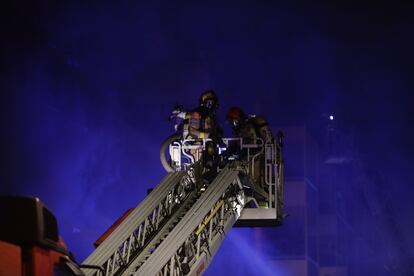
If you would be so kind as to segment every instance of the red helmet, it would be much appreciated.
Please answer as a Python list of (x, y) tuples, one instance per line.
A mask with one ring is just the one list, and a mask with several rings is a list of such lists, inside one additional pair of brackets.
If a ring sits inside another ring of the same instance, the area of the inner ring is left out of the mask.
[(234, 123), (238, 124), (242, 121), (246, 119), (246, 114), (240, 109), (242, 108), (236, 107), (231, 107), (228, 111), (226, 115), (227, 120), (231, 121)]

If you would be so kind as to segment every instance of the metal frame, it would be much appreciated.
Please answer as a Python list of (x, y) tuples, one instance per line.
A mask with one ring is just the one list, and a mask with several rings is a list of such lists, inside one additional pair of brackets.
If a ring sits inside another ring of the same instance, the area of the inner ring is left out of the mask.
[[(241, 223), (251, 226), (258, 221), (274, 224), (282, 220), (283, 196), (283, 161), (280, 142), (262, 143), (251, 145), (243, 144), (243, 139), (230, 138), (224, 140), (227, 145), (232, 141), (239, 140), (240, 148), (248, 153), (246, 160), (229, 162), (225, 168), (219, 171), (213, 182), (207, 185), (199, 175), (202, 170), (199, 157), (188, 154), (188, 150), (202, 152), (208, 139), (196, 146), (193, 139), (174, 143), (170, 147), (170, 154), (175, 163), (176, 172), (169, 173), (154, 189), (94, 252), (82, 264), (101, 267), (105, 271), (105, 275), (200, 275), (207, 267), (228, 231), (236, 224)], [(256, 173), (263, 173), (264, 183), (268, 187), (267, 208), (247, 208), (246, 204), (251, 200), (258, 207), (256, 199), (245, 194), (245, 187), (254, 187), (251, 181), (255, 179)], [(265, 168), (260, 172), (255, 172), (255, 167), (259, 164)], [(99, 275), (99, 273), (85, 270), (85, 275)], [(241, 175), (249, 176), (241, 179)]]
[[(283, 187), (284, 183), (283, 174), (283, 165), (281, 145), (275, 140), (265, 142), (261, 139), (257, 138), (258, 144), (245, 144), (242, 138), (222, 138), (223, 142), (228, 146), (230, 142), (235, 142), (240, 144), (240, 149), (245, 151), (246, 157), (242, 166), (252, 182), (246, 184), (251, 188), (266, 198), (266, 206), (256, 206), (253, 211), (252, 208), (245, 208), (246, 210), (239, 219), (239, 221), (235, 226), (257, 226), (276, 225), (280, 224), (283, 216)], [(175, 151), (174, 160), (174, 167), (178, 170), (184, 170), (199, 158), (194, 158), (187, 152), (191, 150), (198, 152), (200, 156), (205, 147), (206, 143), (212, 139), (185, 139), (170, 146), (170, 152)], [(258, 183), (253, 183), (262, 174), (263, 179)], [(258, 167), (265, 167), (261, 172), (254, 169)]]
[[(242, 185), (238, 176), (239, 171), (228, 168), (223, 169), (213, 182), (209, 185), (207, 189), (166, 238), (165, 240), (141, 267), (131, 275), (184, 275), (196, 271), (203, 270), (199, 265), (203, 257), (208, 264), (215, 252), (208, 253), (211, 248), (217, 249), (225, 235), (240, 215), (246, 201)], [(129, 273), (135, 270), (132, 267)], [(210, 257), (205, 259), (206, 254)]]

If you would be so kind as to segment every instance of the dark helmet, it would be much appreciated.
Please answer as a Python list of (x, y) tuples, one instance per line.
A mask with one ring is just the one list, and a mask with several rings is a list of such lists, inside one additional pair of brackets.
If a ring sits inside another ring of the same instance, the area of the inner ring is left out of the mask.
[(212, 108), (217, 109), (219, 105), (218, 97), (217, 96), (213, 90), (207, 90), (201, 94), (199, 101), (199, 104), (208, 108)]
[(231, 107), (228, 111), (226, 115), (226, 119), (234, 126), (236, 126), (238, 125), (247, 118), (247, 116), (243, 111), (241, 108), (234, 106), (236, 107)]

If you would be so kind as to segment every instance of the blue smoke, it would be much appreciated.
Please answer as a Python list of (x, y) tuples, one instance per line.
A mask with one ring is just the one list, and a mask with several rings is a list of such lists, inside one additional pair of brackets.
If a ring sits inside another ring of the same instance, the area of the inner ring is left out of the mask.
[[(78, 260), (82, 260), (93, 250), (92, 243), (127, 209), (135, 206), (144, 198), (147, 188), (154, 187), (165, 174), (158, 160), (158, 152), (161, 141), (173, 131), (166, 120), (172, 107), (179, 102), (187, 108), (195, 107), (201, 91), (211, 88), (216, 90), (220, 98), (220, 119), (229, 106), (240, 105), (249, 113), (267, 115), (271, 126), (308, 125), (319, 143), (322, 139), (315, 129), (319, 128), (322, 113), (334, 112), (340, 128), (346, 133), (350, 133), (362, 160), (362, 167), (377, 171), (378, 198), (388, 198), (389, 219), (384, 225), (397, 225), (390, 230), (379, 229), (392, 251), (402, 252), (396, 258), (408, 263), (414, 258), (411, 214), (413, 210), (411, 176), (413, 148), (412, 89), (413, 40), (410, 34), (413, 24), (410, 9), (396, 5), (391, 8), (384, 5), (349, 7), (337, 4), (301, 6), (285, 3), (256, 3), (252, 5), (241, 3), (236, 7), (228, 4), (166, 3), (147, 4), (124, 2), (116, 3), (64, 2), (48, 3), (41, 1), (22, 6), (11, 4), (12, 10), (0, 18), (7, 23), (2, 43), (0, 80), (2, 112), (2, 149), (1, 193), (25, 194), (40, 197), (57, 216), (61, 233)], [(365, 254), (367, 262), (376, 263), (378, 255)], [(351, 206), (363, 203), (367, 199), (355, 198), (350, 201)], [(243, 244), (244, 239), (232, 233), (228, 237)], [(260, 254), (247, 246), (246, 251), (259, 258)], [(394, 246), (396, 235), (399, 241), (404, 246)], [(237, 259), (245, 259), (240, 249)], [(375, 228), (374, 224), (367, 223), (367, 229)], [(297, 159), (291, 157), (291, 167)]]
[[(259, 247), (260, 239), (257, 229), (232, 229), (228, 234), (204, 275), (252, 275), (274, 276), (281, 275), (285, 275), (284, 271), (272, 263), (271, 255), (265, 253), (269, 252)], [(275, 248), (277, 245), (273, 245)]]

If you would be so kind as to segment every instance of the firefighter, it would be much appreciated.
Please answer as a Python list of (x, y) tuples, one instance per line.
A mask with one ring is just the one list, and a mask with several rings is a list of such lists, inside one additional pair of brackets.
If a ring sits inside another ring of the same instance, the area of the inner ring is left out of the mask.
[(267, 143), (272, 142), (273, 138), (272, 133), (269, 126), (267, 120), (263, 116), (259, 116), (251, 115), (250, 116), (246, 115), (244, 111), (239, 107), (234, 106), (229, 109), (226, 115), (227, 122), (229, 123), (233, 131), (233, 134), (244, 139), (243, 143), (248, 144), (257, 144), (257, 138), (263, 139), (263, 143)]
[[(273, 141), (272, 133), (266, 119), (262, 116), (255, 116), (251, 115), (249, 116), (239, 107), (234, 106), (229, 109), (226, 115), (226, 118), (232, 129), (234, 136), (238, 138), (242, 138), (243, 145), (250, 144), (261, 144), (272, 143)], [(265, 189), (264, 180), (264, 154), (254, 162), (254, 175), (252, 175), (254, 182), (263, 189)], [(231, 144), (223, 156), (238, 155), (241, 160), (250, 161), (252, 160), (247, 160), (247, 150), (240, 150), (240, 147), (236, 144)], [(250, 148), (250, 156), (251, 156), (262, 150), (262, 147), (255, 150)]]
[(216, 116), (216, 112), (219, 106), (219, 102), (215, 92), (211, 90), (207, 90), (201, 94), (199, 101), (199, 106), (192, 111), (190, 116), (189, 123), (189, 133), (192, 138), (196, 138), (205, 139), (209, 138), (215, 141), (219, 136), (220, 129), (217, 122)]
[(200, 95), (199, 102), (199, 106), (190, 112), (189, 113), (189, 136), (194, 139), (211, 139), (205, 143), (205, 148), (202, 155), (203, 165), (210, 173), (207, 178), (212, 178), (217, 171), (218, 153), (217, 145), (221, 144), (222, 130), (217, 121), (216, 112), (219, 106), (219, 101), (215, 92), (211, 90), (207, 90)]

